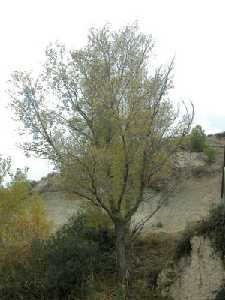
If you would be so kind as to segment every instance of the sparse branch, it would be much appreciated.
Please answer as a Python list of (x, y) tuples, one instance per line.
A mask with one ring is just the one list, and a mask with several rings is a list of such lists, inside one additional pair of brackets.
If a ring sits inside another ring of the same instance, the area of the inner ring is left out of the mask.
[(175, 190), (176, 185), (175, 184), (171, 186), (170, 189), (165, 192), (164, 193), (161, 198), (158, 204), (154, 210), (148, 215), (140, 220), (135, 226), (132, 230), (130, 234), (130, 241), (133, 242), (142, 231), (143, 230), (146, 223), (151, 220), (156, 213), (162, 208), (171, 196), (172, 194)]
[(142, 165), (140, 175), (140, 182), (139, 193), (134, 205), (134, 206), (129, 209), (125, 216), (126, 221), (127, 220), (130, 220), (131, 218), (136, 212), (142, 202), (143, 202), (144, 198), (143, 199), (145, 184), (146, 186), (145, 179), (145, 174), (147, 159), (147, 152), (145, 148), (143, 151)]

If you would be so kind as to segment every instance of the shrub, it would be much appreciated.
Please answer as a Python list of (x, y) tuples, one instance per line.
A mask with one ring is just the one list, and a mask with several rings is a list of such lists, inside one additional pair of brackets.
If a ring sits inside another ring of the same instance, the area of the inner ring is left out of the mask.
[(215, 149), (214, 149), (208, 145), (206, 144), (203, 149), (204, 154), (207, 156), (207, 160), (210, 164), (211, 163), (215, 161), (215, 156), (216, 152), (215, 154)]
[(216, 300), (224, 300), (225, 298), (225, 287), (223, 287), (218, 291), (217, 292), (215, 299)]
[(40, 198), (36, 195), (32, 195), (29, 183), (23, 178), (13, 178), (13, 180), (8, 186), (0, 188), (0, 239), (1, 243), (0, 254), (0, 289), (1, 299), (41, 299), (44, 286), (44, 266), (41, 251), (38, 255), (34, 255), (34, 249), (33, 244), (35, 240), (46, 240), (49, 236), (51, 227), (46, 217), (43, 205)]
[(206, 136), (204, 132), (204, 131), (200, 125), (198, 125), (192, 129), (190, 137), (191, 146), (191, 150), (194, 152), (203, 152), (204, 147), (206, 143)]
[[(0, 278), (0, 289), (1, 299), (7, 300), (10, 299), (21, 299), (25, 300), (42, 299), (46, 299), (46, 293), (47, 281), (46, 277), (47, 263), (44, 252), (44, 245), (43, 241), (37, 241), (32, 241), (31, 252), (29, 256), (19, 256), (19, 260), (17, 255), (15, 260), (11, 263), (7, 260), (1, 265)], [(15, 255), (17, 254), (15, 250)]]
[(2, 266), (0, 278), (0, 287), (1, 299), (53, 299), (83, 299), (92, 292), (95, 287), (95, 276), (99, 278), (107, 277), (115, 272), (114, 237), (111, 230), (107, 228), (97, 228), (84, 214), (80, 214), (76, 217), (71, 218), (69, 222), (65, 225), (47, 240), (33, 240), (30, 253), (18, 261), (18, 254), (13, 262), (7, 261)]
[(191, 238), (193, 237), (193, 233), (191, 228), (189, 227), (187, 227), (185, 231), (182, 234), (181, 238), (178, 240), (175, 253), (175, 260), (179, 260), (183, 257), (190, 256), (191, 252)]
[[(18, 257), (19, 253), (29, 253), (33, 239), (46, 239), (49, 235), (51, 226), (47, 219), (41, 199), (36, 195), (31, 195), (29, 183), (20, 181), (18, 182), (13, 182), (7, 187), (0, 187), (0, 196), (1, 200), (0, 205), (0, 234), (1, 246), (0, 251), (1, 257), (0, 262), (5, 259), (5, 256), (9, 257), (12, 250), (12, 260)], [(17, 256), (13, 255), (15, 250), (17, 251)]]
[(50, 291), (53, 291), (62, 299), (74, 292), (77, 297), (83, 297), (87, 294), (92, 275), (109, 271), (114, 271), (114, 267), (112, 253), (114, 245), (112, 236), (106, 229), (99, 230), (88, 223), (88, 219), (83, 215), (79, 215), (78, 217), (74, 218), (60, 230), (59, 230), (55, 236), (51, 238), (47, 244), (47, 258), (49, 266), (47, 277)]
[(200, 234), (208, 236), (211, 240), (212, 241), (215, 248), (217, 250), (222, 254), (223, 259), (224, 259), (225, 253), (225, 205), (221, 203), (221, 205), (211, 210), (209, 218), (206, 220), (204, 220), (200, 223), (198, 231), (199, 233)]
[(160, 220), (156, 225), (157, 228), (162, 228), (163, 226), (162, 222)]

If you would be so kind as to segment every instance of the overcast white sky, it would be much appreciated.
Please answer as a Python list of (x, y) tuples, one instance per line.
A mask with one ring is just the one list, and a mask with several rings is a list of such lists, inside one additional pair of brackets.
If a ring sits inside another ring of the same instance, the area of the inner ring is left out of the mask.
[(0, 26), (1, 32), (0, 39), (1, 43), (0, 50), (0, 153), (5, 156), (10, 155), (13, 159), (15, 167), (30, 166), (30, 178), (38, 179), (50, 170), (46, 161), (38, 159), (27, 159), (16, 146), (19, 139), (16, 129), (16, 125), (11, 119), (10, 111), (6, 108), (9, 96), (5, 93), (6, 83), (12, 71), (20, 69), (33, 69), (44, 60), (44, 49), (49, 42), (58, 40), (71, 47), (79, 47), (85, 44), (89, 27), (95, 26), (100, 27), (106, 23), (110, 23), (114, 29), (138, 21), (140, 28), (143, 32), (152, 34), (156, 42), (155, 52), (160, 63), (167, 63), (176, 54), (175, 76), (174, 81), (175, 87), (173, 95), (179, 100), (190, 100), (194, 103), (196, 112), (195, 123), (200, 123), (207, 132), (212, 132), (225, 130), (225, 101), (224, 97), (225, 77), (225, 0), (219, 0), (119, 0), (10, 0), (0, 2)]

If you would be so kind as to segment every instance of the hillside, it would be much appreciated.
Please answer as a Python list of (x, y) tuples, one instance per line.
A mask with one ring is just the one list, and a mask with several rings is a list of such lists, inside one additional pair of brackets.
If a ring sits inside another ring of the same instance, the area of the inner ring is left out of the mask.
[[(144, 227), (143, 233), (126, 246), (129, 264), (129, 276), (126, 289), (121, 289), (118, 280), (118, 270), (116, 266), (115, 243), (115, 236), (103, 215), (94, 213), (79, 216), (67, 222), (70, 217), (81, 209), (86, 209), (82, 200), (63, 193), (57, 174), (50, 174), (38, 182), (31, 182), (34, 191), (39, 192), (42, 196), (48, 217), (53, 221), (55, 225), (47, 240), (31, 240), (32, 244), (28, 244), (29, 255), (24, 255), (24, 243), (21, 243), (20, 258), (9, 270), (9, 262), (5, 264), (2, 289), (7, 299), (18, 299), (17, 295), (26, 295), (25, 299), (79, 299), (108, 300), (122, 299), (137, 300), (145, 299), (160, 300), (217, 300), (225, 299), (225, 206), (221, 204), (220, 192), (223, 157), (223, 147), (217, 147), (214, 163), (209, 163), (208, 158), (204, 153), (190, 152), (181, 149), (173, 159), (172, 172), (160, 179), (152, 189), (146, 188), (144, 195), (146, 200), (139, 208), (132, 221), (136, 224), (153, 212), (157, 206), (160, 198), (169, 185), (174, 185), (173, 193), (166, 193), (166, 201), (162, 207)], [(225, 138), (212, 135), (207, 142), (213, 145), (224, 146)], [(40, 225), (39, 214), (30, 220)], [(89, 294), (83, 294), (84, 287), (81, 283), (85, 284)], [(19, 257), (11, 251), (11, 257)], [(64, 286), (69, 287), (65, 294)], [(28, 190), (30, 196), (36, 195)], [(119, 297), (125, 293), (128, 297)], [(60, 228), (66, 222), (67, 226)], [(21, 228), (30, 228), (28, 225)]]
[[(184, 230), (187, 223), (198, 221), (208, 215), (210, 208), (220, 203), (221, 175), (221, 171), (223, 160), (223, 148), (216, 148), (216, 161), (211, 164), (207, 163), (204, 153), (191, 153), (183, 151), (178, 154), (175, 161), (177, 175), (182, 174), (183, 180), (179, 180), (179, 184), (173, 194), (169, 196), (164, 206), (160, 210), (146, 225), (144, 231), (147, 232), (152, 231), (175, 232)], [(70, 199), (61, 192), (56, 189), (49, 179), (51, 177), (44, 178), (36, 185), (35, 190), (40, 191), (45, 199), (45, 206), (49, 217), (54, 223), (57, 228), (65, 223), (69, 217), (78, 211), (82, 204), (79, 199)], [(134, 222), (138, 221), (145, 216), (151, 213), (155, 207), (160, 193), (156, 193), (154, 198), (149, 199), (152, 191), (146, 190), (145, 196), (146, 200), (139, 209), (135, 217)], [(225, 144), (224, 137), (211, 136), (209, 139), (210, 144), (221, 146)]]

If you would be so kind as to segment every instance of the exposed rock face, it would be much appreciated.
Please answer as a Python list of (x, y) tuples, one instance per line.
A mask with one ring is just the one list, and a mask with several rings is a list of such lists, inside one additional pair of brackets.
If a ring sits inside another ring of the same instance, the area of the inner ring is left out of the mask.
[(225, 273), (222, 261), (219, 255), (213, 248), (209, 239), (199, 236), (201, 237), (193, 237), (191, 241), (192, 250), (190, 256), (181, 259), (176, 266), (170, 266), (161, 273), (158, 280), (158, 284), (163, 296), (168, 296), (175, 300), (214, 300), (218, 291), (221, 287), (225, 279)]

